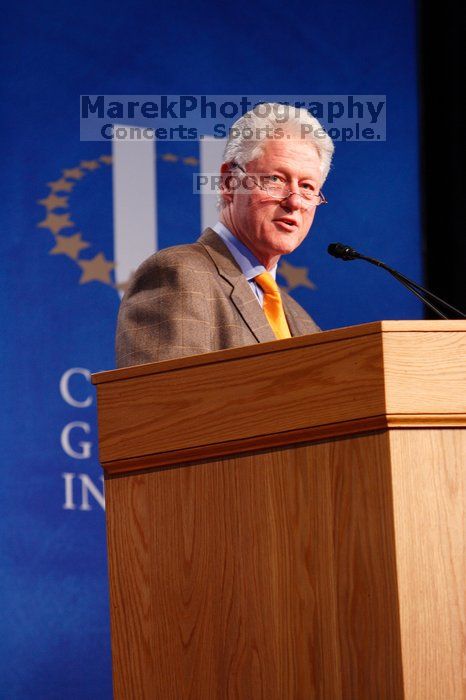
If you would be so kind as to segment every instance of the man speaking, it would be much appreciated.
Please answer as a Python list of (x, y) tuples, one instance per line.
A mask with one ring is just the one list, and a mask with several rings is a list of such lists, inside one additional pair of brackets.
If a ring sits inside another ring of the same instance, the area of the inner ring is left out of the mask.
[(275, 280), (279, 257), (295, 250), (308, 234), (318, 206), (326, 201), (321, 189), (329, 170), (334, 149), (332, 141), (315, 118), (306, 110), (273, 103), (265, 103), (242, 116), (233, 126), (227, 143), (221, 168), (220, 216), (216, 226), (205, 230), (196, 243), (171, 247), (157, 252), (143, 263), (133, 277), (120, 307), (116, 341), (117, 367), (146, 363), (312, 333), (319, 330), (307, 312), (284, 291), (280, 292)]

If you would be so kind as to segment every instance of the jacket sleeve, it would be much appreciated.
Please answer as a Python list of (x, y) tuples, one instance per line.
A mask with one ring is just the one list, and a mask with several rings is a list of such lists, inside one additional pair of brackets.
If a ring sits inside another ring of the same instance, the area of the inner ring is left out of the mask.
[(208, 352), (212, 349), (211, 338), (211, 320), (209, 316), (209, 297), (206, 291), (206, 272), (196, 269), (185, 260), (177, 259), (176, 255), (161, 251), (144, 262), (134, 276), (120, 306), (116, 338), (116, 366), (121, 367), (152, 362)]

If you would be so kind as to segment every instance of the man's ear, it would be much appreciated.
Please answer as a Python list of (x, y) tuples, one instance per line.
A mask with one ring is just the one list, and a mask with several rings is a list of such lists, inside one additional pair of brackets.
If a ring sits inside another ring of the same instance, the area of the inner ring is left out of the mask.
[(233, 177), (232, 172), (232, 164), (224, 162), (221, 166), (220, 171), (221, 176), (220, 189), (221, 196), (225, 202), (226, 201), (231, 202), (233, 198), (232, 190), (230, 186), (230, 182)]

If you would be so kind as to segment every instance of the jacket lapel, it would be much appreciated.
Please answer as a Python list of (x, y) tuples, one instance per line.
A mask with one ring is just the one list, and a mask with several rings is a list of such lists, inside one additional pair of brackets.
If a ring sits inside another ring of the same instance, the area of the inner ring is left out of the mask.
[(253, 334), (259, 342), (265, 342), (277, 339), (260, 305), (243, 273), (221, 238), (212, 229), (207, 228), (198, 240), (204, 247), (212, 259), (221, 277), (228, 281), (232, 288), (230, 296), (232, 302)]
[(298, 336), (303, 334), (300, 327), (299, 321), (289, 303), (288, 296), (287, 294), (282, 292), (282, 297), (283, 307), (290, 331), (292, 336)]

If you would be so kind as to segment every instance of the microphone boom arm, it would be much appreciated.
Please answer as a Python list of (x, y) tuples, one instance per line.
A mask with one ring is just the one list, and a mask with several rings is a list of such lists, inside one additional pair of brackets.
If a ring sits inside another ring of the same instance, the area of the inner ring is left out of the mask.
[(339, 243), (333, 243), (328, 246), (328, 253), (333, 256), (347, 261), (356, 259), (360, 259), (368, 262), (387, 271), (425, 304), (443, 319), (449, 319), (446, 315), (429, 300), (434, 300), (457, 314), (462, 318), (466, 318), (466, 314), (423, 287), (387, 265), (381, 261), (371, 257), (363, 255), (349, 246)]

